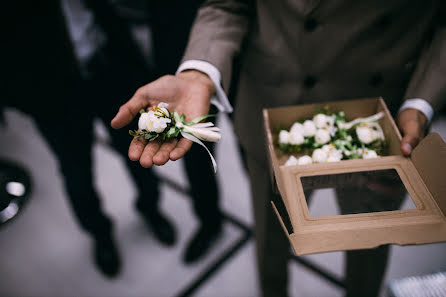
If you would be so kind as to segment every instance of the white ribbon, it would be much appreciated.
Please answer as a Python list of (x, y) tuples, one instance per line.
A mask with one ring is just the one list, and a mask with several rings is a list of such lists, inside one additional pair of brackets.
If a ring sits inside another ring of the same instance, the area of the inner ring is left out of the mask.
[(208, 153), (211, 159), (213, 166), (215, 174), (217, 171), (217, 164), (213, 156), (207, 147), (196, 137), (188, 133), (182, 131), (180, 132), (183, 137), (192, 141), (204, 147)]
[(369, 122), (376, 121), (380, 119), (384, 116), (384, 114), (383, 112), (379, 112), (379, 113), (373, 115), (365, 118), (357, 118), (350, 122), (344, 123), (339, 123), (338, 125), (340, 128), (349, 129), (356, 124), (362, 122)]

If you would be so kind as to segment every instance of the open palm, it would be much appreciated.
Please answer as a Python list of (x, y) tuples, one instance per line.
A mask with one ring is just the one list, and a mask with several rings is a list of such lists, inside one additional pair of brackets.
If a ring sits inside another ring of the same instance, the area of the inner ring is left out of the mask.
[[(187, 121), (208, 113), (210, 105), (210, 99), (211, 95), (214, 91), (214, 86), (211, 80), (205, 74), (193, 70), (180, 73), (176, 76), (167, 75), (138, 89), (134, 95), (128, 102), (121, 106), (117, 114), (111, 122), (111, 126), (116, 129), (122, 128), (127, 125), (138, 115), (141, 109), (145, 110), (161, 102), (165, 102), (169, 104), (169, 110), (185, 114)], [(143, 167), (151, 167), (153, 164), (158, 165), (164, 165), (169, 159), (174, 161), (180, 159), (192, 147), (192, 142), (184, 138), (179, 139), (172, 139), (162, 142), (157, 140), (149, 142), (143, 139), (138, 139), (134, 138), (131, 142), (129, 148), (129, 158), (134, 161), (139, 161)]]

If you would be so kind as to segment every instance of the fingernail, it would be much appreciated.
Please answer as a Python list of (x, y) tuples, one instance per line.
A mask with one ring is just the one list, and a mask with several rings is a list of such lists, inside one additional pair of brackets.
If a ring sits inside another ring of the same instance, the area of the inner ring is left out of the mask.
[(403, 143), (403, 146), (404, 150), (405, 150), (410, 153), (411, 151), (412, 153), (412, 146), (408, 143)]

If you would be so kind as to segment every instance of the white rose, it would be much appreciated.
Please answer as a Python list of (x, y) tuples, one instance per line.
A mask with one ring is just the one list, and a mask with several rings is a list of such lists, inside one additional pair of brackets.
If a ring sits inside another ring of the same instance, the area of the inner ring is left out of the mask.
[(327, 126), (331, 127), (334, 126), (335, 122), (335, 116), (326, 116), (326, 122)]
[(148, 113), (142, 113), (140, 116), (138, 123), (138, 128), (141, 130), (146, 130), (147, 128), (147, 124), (149, 120), (149, 116)]
[(291, 131), (289, 134), (289, 143), (293, 145), (299, 145), (303, 143), (304, 141), (304, 136), (299, 132), (295, 131)]
[(160, 102), (157, 106), (160, 108), (166, 108), (167, 109), (169, 104), (164, 102)]
[(356, 133), (360, 141), (365, 144), (368, 144), (374, 141), (380, 137), (379, 133), (373, 129), (371, 128), (366, 124), (362, 124), (356, 127)]
[(316, 131), (316, 126), (312, 120), (306, 120), (303, 124), (303, 128), (304, 130), (303, 135), (306, 137), (311, 137), (315, 135)]
[(313, 117), (313, 121), (316, 127), (318, 128), (322, 128), (326, 126), (326, 121), (327, 123), (326, 116), (327, 115), (322, 114), (318, 114)]
[(364, 149), (364, 151), (362, 155), (362, 158), (365, 159), (369, 159), (378, 158), (378, 156), (376, 152), (376, 151), (369, 149)]
[(326, 162), (327, 158), (328, 158), (328, 154), (324, 151), (321, 149), (317, 149), (313, 151), (312, 158), (315, 163), (322, 163)]
[(293, 156), (290, 156), (288, 160), (286, 161), (284, 165), (287, 166), (293, 166), (298, 164), (298, 159)]
[(279, 134), (279, 143), (284, 144), (288, 144), (289, 142), (289, 132), (285, 130), (281, 130)]
[(322, 150), (328, 154), (327, 162), (331, 162), (340, 161), (342, 158), (342, 150), (337, 150), (333, 144), (327, 144), (321, 147)]
[(342, 157), (342, 154), (341, 156), (335, 155), (329, 155), (327, 159), (326, 158), (326, 162), (336, 162), (341, 161)]
[(335, 117), (331, 116), (328, 116), (324, 114), (318, 114), (313, 117), (313, 121), (316, 127), (319, 128), (326, 128), (333, 127), (335, 122)]
[(334, 149), (335, 151), (335, 148), (333, 144), (326, 144), (324, 145), (320, 148), (328, 154), (332, 152)]
[(152, 132), (161, 133), (165, 130), (167, 126), (171, 121), (171, 119), (159, 116), (152, 110), (147, 113), (145, 113), (141, 114), (138, 124), (138, 127), (142, 130), (147, 130), (148, 132)]
[(303, 155), (305, 156), (301, 156), (298, 160), (298, 165), (304, 165), (311, 164), (313, 163), (313, 159), (309, 156), (307, 155)]
[(320, 144), (324, 144), (330, 141), (331, 140), (330, 133), (325, 129), (319, 129), (316, 131), (315, 138), (316, 143)]
[(298, 133), (303, 135), (304, 133), (304, 127), (301, 123), (295, 122), (292, 126), (290, 130), (290, 133)]
[[(170, 114), (167, 108), (168, 106), (168, 104), (163, 102), (161, 102), (157, 105), (158, 109), (162, 112), (157, 112), (155, 113), (159, 116), (163, 116), (166, 115), (168, 118), (170, 115)], [(164, 115), (163, 114), (164, 112)]]

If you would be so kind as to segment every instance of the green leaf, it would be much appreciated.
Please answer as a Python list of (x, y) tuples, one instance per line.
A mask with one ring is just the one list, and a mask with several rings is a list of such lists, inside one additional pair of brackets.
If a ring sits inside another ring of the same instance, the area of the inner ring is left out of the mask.
[(169, 138), (176, 137), (178, 134), (179, 130), (180, 129), (174, 126), (170, 128), (166, 133), (166, 137)]
[(142, 109), (138, 112), (141, 114), (145, 113), (145, 111), (146, 110)]
[(175, 110), (173, 113), (173, 116), (176, 123), (181, 123), (184, 121), (182, 121), (180, 116), (179, 115)]

